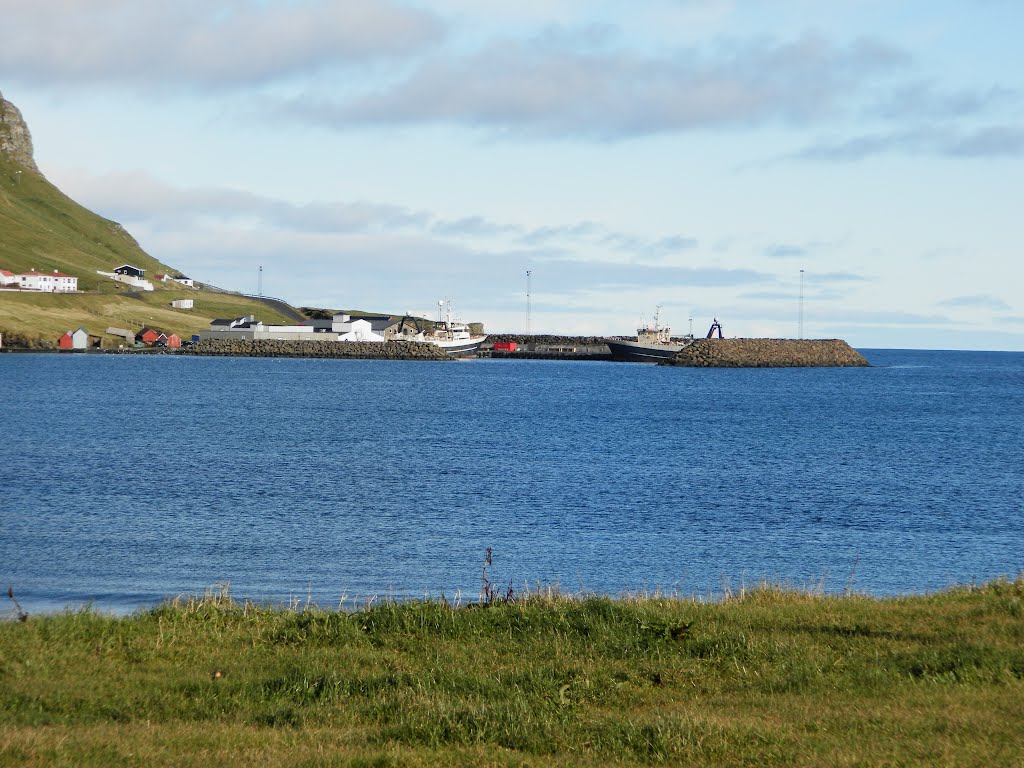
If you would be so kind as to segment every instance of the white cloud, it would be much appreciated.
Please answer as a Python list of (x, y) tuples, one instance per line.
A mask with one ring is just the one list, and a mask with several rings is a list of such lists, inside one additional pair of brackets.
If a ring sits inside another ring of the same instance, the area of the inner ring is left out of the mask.
[(487, 128), (502, 133), (557, 137), (609, 139), (724, 126), (746, 126), (772, 121), (811, 121), (841, 112), (845, 103), (872, 77), (893, 71), (906, 61), (897, 49), (869, 39), (840, 46), (817, 34), (806, 34), (791, 42), (778, 43), (721, 44), (710, 56), (691, 48), (659, 56), (579, 43), (560, 34), (545, 34), (528, 41), (510, 40), (494, 42), (468, 57), (436, 56), (425, 62), (403, 81), (342, 101), (319, 98), (297, 100), (287, 106), (291, 114), (345, 130), (359, 124), (458, 123)]
[(27, 82), (50, 84), (96, 82), (155, 87), (164, 84), (219, 86), (265, 82), (337, 64), (381, 57), (406, 55), (439, 40), (444, 32), (440, 20), (431, 13), (406, 7), (390, 0), (302, 0), (282, 6), (232, 0), (216, 3), (194, 0), (156, 3), (133, 0), (31, 0), (0, 0), (0, 71)]
[(990, 294), (975, 294), (971, 295), (963, 295), (950, 298), (939, 302), (939, 306), (954, 308), (958, 308), (981, 309), (991, 311), (1006, 311), (1012, 308), (1006, 302), (1001, 299)]

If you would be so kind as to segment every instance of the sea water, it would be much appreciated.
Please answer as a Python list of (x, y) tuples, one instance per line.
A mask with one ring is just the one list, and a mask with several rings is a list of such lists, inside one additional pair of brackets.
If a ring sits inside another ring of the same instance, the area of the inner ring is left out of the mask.
[(13, 354), (0, 356), (0, 575), (30, 613), (90, 604), (101, 610), (126, 612), (227, 583), (238, 599), (338, 607), (376, 598), (477, 599), (486, 547), (494, 557), (486, 579), (501, 591), (549, 588), (588, 593), (664, 592), (711, 597), (765, 580), (785, 586), (886, 595), (911, 593), (1017, 574), (1024, 562), (1024, 354), (864, 350), (873, 367), (858, 369), (689, 369), (618, 363), (487, 360), (444, 362), (215, 358), (176, 356)]

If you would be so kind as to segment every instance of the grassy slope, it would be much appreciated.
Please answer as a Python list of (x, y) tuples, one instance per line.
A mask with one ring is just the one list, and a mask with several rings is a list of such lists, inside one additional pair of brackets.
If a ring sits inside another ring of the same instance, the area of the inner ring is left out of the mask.
[[(108, 326), (137, 327), (145, 322), (184, 335), (208, 328), (211, 318), (255, 313), (268, 322), (286, 322), (279, 314), (261, 304), (237, 295), (189, 289), (183, 286), (161, 287), (151, 294), (130, 294), (121, 284), (99, 277), (97, 270), (107, 271), (126, 262), (147, 270), (148, 275), (177, 272), (148, 255), (120, 225), (99, 216), (78, 205), (40, 175), (11, 161), (8, 157), (0, 153), (0, 267), (16, 272), (32, 269), (43, 271), (59, 270), (79, 277), (79, 288), (86, 293), (65, 296), (0, 292), (0, 330), (55, 339), (66, 330), (83, 325), (92, 333), (101, 334)], [(193, 311), (172, 310), (169, 305), (174, 298), (194, 298), (196, 307)]]
[(636, 600), (530, 598), (509, 604), (453, 609), (442, 603), (383, 604), (353, 614), (259, 609), (211, 599), (163, 608), (122, 620), (80, 612), (0, 626), (0, 765), (237, 765), (259, 764), (467, 765), (630, 764), (777, 765), (1019, 765), (1024, 753), (1020, 703), (1024, 698), (1024, 579), (939, 594), (881, 601), (860, 597), (831, 598), (762, 590), (717, 605), (655, 598)]
[[(151, 293), (115, 294), (100, 293), (71, 295), (28, 293), (0, 293), (0, 332), (22, 331), (54, 341), (67, 330), (83, 326), (91, 333), (101, 336), (110, 326), (137, 330), (144, 324), (186, 337), (209, 328), (210, 321), (217, 317), (234, 317), (255, 312), (262, 321), (291, 324), (275, 311), (238, 295), (204, 291), (190, 291), (186, 287), (182, 291), (160, 290)], [(170, 301), (179, 298), (194, 298), (195, 305), (193, 310), (177, 310), (170, 307)], [(105, 337), (104, 346), (114, 344), (114, 337)]]

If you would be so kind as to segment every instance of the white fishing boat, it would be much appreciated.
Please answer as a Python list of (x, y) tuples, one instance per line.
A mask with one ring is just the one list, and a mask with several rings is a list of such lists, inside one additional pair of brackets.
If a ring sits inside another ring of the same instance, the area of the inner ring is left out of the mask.
[(449, 356), (463, 358), (476, 356), (480, 347), (488, 336), (480, 334), (473, 335), (469, 326), (453, 317), (451, 301), (438, 301), (438, 319), (432, 328), (424, 329), (416, 317), (404, 316), (394, 338), (409, 341), (431, 343), (443, 349)]

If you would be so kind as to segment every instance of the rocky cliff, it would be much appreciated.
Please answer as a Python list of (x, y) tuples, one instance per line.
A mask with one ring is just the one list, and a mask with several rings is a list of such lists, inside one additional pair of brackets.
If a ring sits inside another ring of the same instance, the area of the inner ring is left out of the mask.
[(0, 152), (8, 156), (16, 162), (34, 171), (39, 172), (34, 160), (33, 146), (30, 133), (21, 113), (15, 105), (4, 99), (0, 92)]

